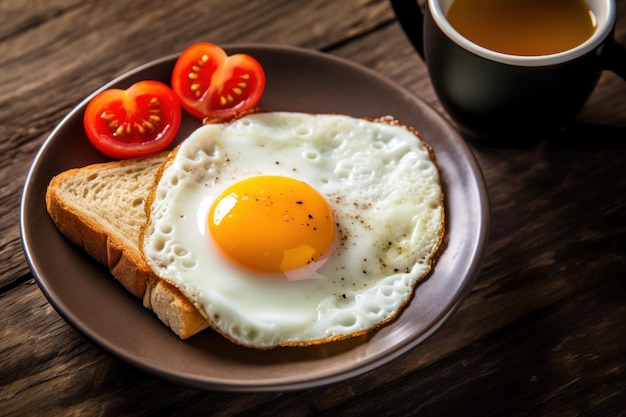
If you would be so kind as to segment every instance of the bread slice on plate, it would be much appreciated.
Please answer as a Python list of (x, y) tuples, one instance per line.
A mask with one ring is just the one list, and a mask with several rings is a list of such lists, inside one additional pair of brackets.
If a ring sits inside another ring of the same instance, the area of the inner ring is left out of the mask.
[(147, 221), (144, 203), (155, 183), (155, 177), (168, 156), (166, 152), (138, 159), (107, 162), (65, 171), (52, 179), (47, 190), (46, 199), (47, 210), (59, 231), (98, 261), (108, 267), (113, 276), (130, 292), (143, 300), (143, 305), (154, 312), (180, 339), (185, 339), (208, 327), (208, 323), (188, 299), (183, 296), (180, 291), (154, 274), (144, 259), (139, 246), (140, 232)]

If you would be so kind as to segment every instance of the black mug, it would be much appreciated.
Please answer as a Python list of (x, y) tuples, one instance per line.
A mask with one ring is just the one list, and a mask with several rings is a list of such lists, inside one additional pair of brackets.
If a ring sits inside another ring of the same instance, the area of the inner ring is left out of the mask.
[(465, 137), (473, 141), (495, 146), (514, 147), (535, 144), (556, 134), (575, 118), (597, 84), (602, 70), (611, 70), (626, 80), (626, 49), (615, 41), (613, 34), (616, 16), (615, 0), (585, 0), (596, 19), (596, 28), (592, 36), (583, 43), (566, 51), (549, 55), (533, 56), (510, 55), (492, 51), (469, 41), (451, 26), (446, 17), (447, 10), (454, 0), (427, 0), (423, 15), (416, 0), (390, 0), (397, 18), (407, 36), (426, 64), (433, 87), (442, 105)]

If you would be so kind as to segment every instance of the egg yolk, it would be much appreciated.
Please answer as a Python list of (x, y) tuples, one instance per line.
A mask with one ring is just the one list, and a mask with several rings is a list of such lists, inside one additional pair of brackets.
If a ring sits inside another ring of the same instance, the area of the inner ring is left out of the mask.
[(239, 264), (253, 270), (265, 273), (281, 273), (298, 268), (320, 259), (332, 244), (335, 232), (334, 216), (330, 207), (324, 198), (312, 187), (298, 180), (280, 176), (257, 176), (240, 181), (227, 188), (214, 202), (208, 214), (208, 226), (213, 239), (226, 255)]

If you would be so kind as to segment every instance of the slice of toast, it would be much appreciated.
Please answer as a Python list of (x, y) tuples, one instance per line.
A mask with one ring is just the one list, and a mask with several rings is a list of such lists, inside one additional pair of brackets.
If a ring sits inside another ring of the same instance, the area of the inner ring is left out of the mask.
[(208, 323), (192, 304), (175, 287), (159, 278), (151, 270), (144, 259), (139, 246), (140, 233), (147, 220), (143, 204), (154, 185), (156, 175), (167, 157), (167, 153), (160, 153), (143, 158), (96, 164), (63, 172), (52, 179), (46, 192), (46, 205), (53, 222), (64, 235), (98, 261), (108, 267), (113, 276), (130, 292), (143, 300), (143, 305), (151, 310), (183, 340), (208, 327)]

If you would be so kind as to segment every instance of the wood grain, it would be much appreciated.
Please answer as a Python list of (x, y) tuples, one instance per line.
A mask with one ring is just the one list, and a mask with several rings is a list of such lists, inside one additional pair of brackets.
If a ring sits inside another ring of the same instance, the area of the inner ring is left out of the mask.
[[(239, 43), (260, 43), (287, 44), (323, 49), (390, 21), (393, 17), (385, 1), (346, 1), (336, 4), (332, 1), (319, 1), (303, 6), (288, 0), (258, 3), (255, 7), (251, 2), (237, 0), (205, 2), (182, 1), (164, 2), (155, 8), (152, 1), (118, 1), (115, 8), (104, 2), (47, 2), (35, 5), (30, 18), (21, 13), (24, 7), (17, 7), (16, 2), (4, 1), (0, 7), (6, 22), (0, 47), (2, 82), (0, 86), (0, 124), (3, 134), (0, 143), (0, 177), (9, 181), (0, 188), (0, 213), (3, 219), (14, 219), (0, 226), (0, 261), (2, 274), (0, 284), (5, 285), (28, 273), (20, 248), (18, 222), (20, 190), (34, 154), (47, 135), (69, 110), (101, 85), (135, 67), (161, 57), (179, 52), (192, 43), (207, 40), (220, 44)], [(292, 25), (293, 21), (299, 22), (303, 25)]]
[[(626, 83), (612, 73), (605, 73), (571, 131), (549, 143), (522, 150), (503, 150), (471, 146), (482, 168), (491, 201), (491, 231), (487, 255), (480, 275), (469, 296), (449, 322), (424, 343), (385, 366), (344, 382), (305, 391), (243, 395), (195, 390), (155, 378), (102, 351), (71, 328), (49, 304), (32, 278), (21, 249), (18, 222), (21, 189), (31, 160), (48, 133), (74, 105), (105, 82), (135, 66), (178, 51), (201, 39), (221, 43), (265, 43), (305, 46), (354, 61), (384, 75), (445, 114), (434, 93), (425, 68), (402, 33), (386, 0), (253, 2), (244, 0), (155, 2), (144, 0), (108, 2), (58, 0), (38, 2), (0, 0), (0, 226), (0, 416), (46, 415), (158, 415), (351, 416), (412, 415), (439, 416), (480, 415), (626, 416), (626, 285), (626, 145)], [(626, 0), (619, 0), (616, 38), (626, 45)]]

